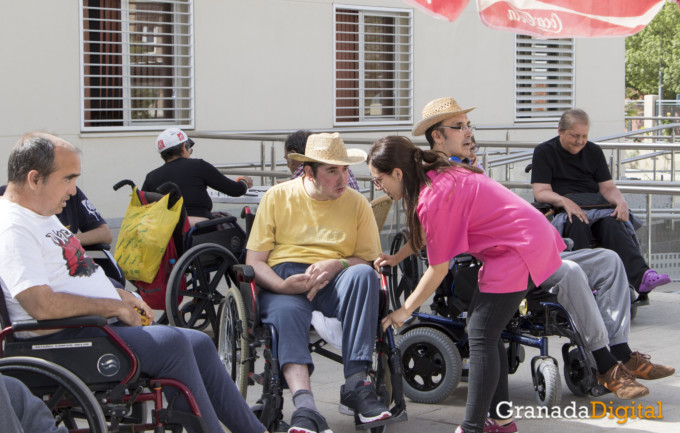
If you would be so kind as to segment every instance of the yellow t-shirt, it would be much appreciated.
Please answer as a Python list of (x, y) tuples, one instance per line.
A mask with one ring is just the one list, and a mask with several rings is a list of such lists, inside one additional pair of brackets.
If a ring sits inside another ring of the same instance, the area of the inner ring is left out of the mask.
[(371, 262), (381, 253), (379, 234), (376, 223), (368, 201), (358, 192), (348, 187), (339, 199), (325, 201), (313, 200), (306, 192), (303, 185), (303, 176), (273, 187), (264, 195), (258, 209), (248, 240), (247, 249), (261, 252), (270, 251), (267, 262), (270, 267), (285, 262), (306, 263), (311, 264), (322, 260), (358, 257)]

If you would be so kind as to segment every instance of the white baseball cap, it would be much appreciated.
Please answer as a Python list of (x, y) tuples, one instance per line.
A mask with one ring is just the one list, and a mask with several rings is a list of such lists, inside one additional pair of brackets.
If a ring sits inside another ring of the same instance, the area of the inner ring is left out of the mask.
[(185, 132), (178, 128), (168, 128), (159, 134), (157, 138), (157, 149), (159, 153), (161, 153), (166, 150), (180, 145), (187, 142), (189, 148), (194, 145), (194, 141), (190, 139)]

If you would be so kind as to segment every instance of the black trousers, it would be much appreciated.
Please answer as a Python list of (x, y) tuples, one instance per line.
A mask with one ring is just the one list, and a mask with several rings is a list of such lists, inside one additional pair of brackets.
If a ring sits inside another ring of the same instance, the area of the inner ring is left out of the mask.
[(596, 246), (613, 250), (618, 254), (624, 265), (629, 283), (636, 289), (639, 288), (643, 275), (649, 268), (641, 254), (638, 245), (628, 231), (624, 223), (618, 221), (613, 217), (607, 217), (590, 224), (582, 222), (576, 218), (572, 218), (572, 222), (567, 221), (563, 235), (574, 240), (574, 250), (589, 248)]

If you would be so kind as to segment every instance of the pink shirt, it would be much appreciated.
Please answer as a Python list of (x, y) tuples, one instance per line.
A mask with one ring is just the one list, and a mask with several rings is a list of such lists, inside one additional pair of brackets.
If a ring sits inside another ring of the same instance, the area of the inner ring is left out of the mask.
[(450, 260), (457, 255), (466, 252), (476, 257), (484, 263), (479, 272), (479, 287), (481, 292), (494, 293), (506, 293), (526, 290), (529, 274), (535, 284), (539, 285), (555, 272), (561, 264), (560, 252), (566, 247), (559, 234), (541, 213), (523, 199), (485, 175), (471, 172), (461, 168), (453, 168), (441, 173), (430, 171), (428, 175), (432, 181), (431, 187), (423, 187), (420, 192), (417, 213), (426, 234), (428, 260), (431, 265), (436, 265)]

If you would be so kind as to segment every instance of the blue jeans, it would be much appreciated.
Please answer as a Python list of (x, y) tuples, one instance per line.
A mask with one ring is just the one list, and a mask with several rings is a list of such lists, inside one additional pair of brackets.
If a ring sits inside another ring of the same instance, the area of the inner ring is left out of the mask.
[[(175, 379), (185, 384), (191, 391), (211, 432), (224, 432), (221, 422), (232, 432), (261, 433), (266, 430), (252, 412), (242, 397), (218, 356), (214, 345), (210, 337), (199, 331), (160, 325), (133, 327), (113, 325), (112, 329), (126, 342), (139, 359), (142, 372), (150, 377)], [(32, 340), (54, 340), (104, 335), (102, 331), (96, 328), (76, 328), (63, 330), (45, 337), (37, 337)], [(185, 398), (179, 397), (174, 405), (178, 410), (190, 411)], [(174, 389), (166, 389), (165, 394), (168, 401), (177, 393)]]
[[(354, 265), (342, 271), (322, 289), (317, 294), (310, 303), (305, 294), (293, 295), (273, 293), (265, 290), (260, 290), (260, 309), (263, 323), (273, 324), (279, 334), (278, 345), (278, 358), (282, 367), (289, 363), (309, 365), (311, 374), (313, 363), (308, 348), (312, 311), (319, 311), (328, 317), (338, 318), (342, 323), (342, 352), (344, 376), (346, 377), (370, 367), (377, 330), (379, 302), (379, 279), (375, 271), (368, 265)], [(304, 273), (309, 264), (291, 263), (281, 263), (272, 268), (283, 279), (296, 274)]]

